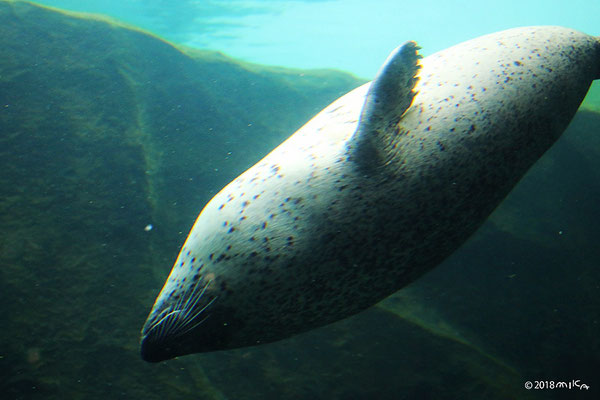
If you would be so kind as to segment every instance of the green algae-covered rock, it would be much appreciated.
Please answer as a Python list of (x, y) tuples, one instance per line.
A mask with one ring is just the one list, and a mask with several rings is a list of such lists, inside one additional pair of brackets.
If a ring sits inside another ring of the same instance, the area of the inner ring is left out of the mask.
[(140, 328), (186, 234), (204, 203), (220, 188), (288, 136), (325, 105), (362, 82), (341, 72), (284, 70), (240, 63), (217, 53), (180, 49), (148, 34), (102, 18), (58, 12), (23, 2), (0, 1), (0, 327), (0, 391), (12, 398), (151, 398), (206, 398), (219, 398), (199, 373), (190, 374), (172, 366), (148, 366), (139, 359), (137, 348)]
[(600, 121), (596, 91), (592, 92), (566, 134), (527, 176), (479, 233), (445, 264), (379, 306), (350, 319), (278, 343), (233, 351), (189, 356), (156, 365), (143, 363), (138, 354), (139, 330), (199, 210), (214, 193), (283, 140), (328, 103), (363, 82), (349, 75), (333, 71), (300, 71), (241, 63), (218, 53), (176, 47), (149, 34), (97, 16), (64, 13), (25, 2), (0, 1), (0, 394), (8, 399), (274, 399), (551, 398), (554, 393), (523, 390), (526, 379), (589, 379), (600, 363), (598, 283), (600, 255), (595, 244), (598, 232)]

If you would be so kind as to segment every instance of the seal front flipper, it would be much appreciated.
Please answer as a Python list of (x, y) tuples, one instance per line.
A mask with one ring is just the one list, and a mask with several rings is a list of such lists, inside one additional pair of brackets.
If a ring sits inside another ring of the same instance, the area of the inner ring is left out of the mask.
[(373, 81), (367, 93), (360, 117), (357, 129), (350, 143), (351, 158), (358, 163), (365, 173), (374, 172), (378, 167), (386, 164), (392, 155), (390, 152), (394, 147), (399, 132), (398, 125), (403, 115), (410, 106), (416, 93), (414, 88), (418, 80), (417, 75), (420, 68), (419, 61), (422, 57), (418, 53), (419, 48), (415, 42), (409, 41), (398, 47), (390, 54)]

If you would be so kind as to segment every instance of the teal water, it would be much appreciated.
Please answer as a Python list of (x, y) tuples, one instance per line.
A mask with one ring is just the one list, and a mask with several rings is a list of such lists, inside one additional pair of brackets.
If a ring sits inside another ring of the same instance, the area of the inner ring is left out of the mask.
[(524, 25), (562, 25), (583, 31), (589, 34), (600, 35), (600, 0), (505, 0), (497, 1), (439, 0), (409, 1), (385, 0), (244, 1), (213, 0), (209, 1), (122, 0), (117, 2), (108, 0), (45, 0), (38, 3), (78, 11), (102, 13), (146, 29), (174, 42), (191, 46), (218, 50), (236, 58), (263, 64), (302, 68), (332, 68), (345, 70), (366, 78), (372, 77), (389, 52), (399, 44), (407, 40), (415, 40), (421, 45), (423, 54), (429, 54), (465, 40), (496, 31)]

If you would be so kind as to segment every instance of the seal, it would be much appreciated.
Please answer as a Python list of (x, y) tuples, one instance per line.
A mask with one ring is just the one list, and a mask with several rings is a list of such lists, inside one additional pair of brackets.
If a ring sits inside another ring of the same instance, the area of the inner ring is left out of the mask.
[(414, 42), (406, 42), (391, 54), (373, 81), (348, 93), (323, 110), (286, 141), (219, 192), (201, 211), (143, 328), (140, 353), (145, 361), (156, 362), (187, 354), (248, 346), (275, 341), (348, 317), (371, 306), (424, 274), (456, 250), (483, 222), (529, 168), (549, 148), (568, 125), (593, 80), (600, 77), (600, 39), (563, 27), (526, 27), (499, 32), (468, 41), (422, 59)]

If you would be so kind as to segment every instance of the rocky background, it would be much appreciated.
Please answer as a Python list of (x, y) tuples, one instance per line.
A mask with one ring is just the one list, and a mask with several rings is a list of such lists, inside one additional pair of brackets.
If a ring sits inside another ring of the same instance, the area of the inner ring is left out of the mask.
[(600, 235), (600, 102), (597, 87), (558, 144), (536, 165), (478, 233), (442, 266), (381, 304), (353, 318), (277, 343), (246, 349), (184, 357), (156, 365), (143, 363), (138, 354), (139, 331), (199, 210), (220, 188), (263, 156), (327, 104), (364, 81), (338, 71), (301, 71), (240, 63), (219, 53), (179, 48), (149, 34), (97, 16), (64, 13), (24, 2), (0, 0), (0, 399), (349, 399), (561, 398), (567, 392), (524, 390), (525, 380), (569, 381), (579, 379), (597, 393), (600, 387), (600, 250), (596, 244)]

